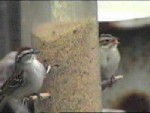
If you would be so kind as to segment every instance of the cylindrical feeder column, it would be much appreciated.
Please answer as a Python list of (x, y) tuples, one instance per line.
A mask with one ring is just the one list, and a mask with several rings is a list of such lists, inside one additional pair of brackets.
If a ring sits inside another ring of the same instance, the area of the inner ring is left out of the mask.
[(36, 107), (37, 111), (52, 112), (101, 112), (101, 99), (100, 74), (99, 53), (98, 32), (97, 9), (97, 5), (96, 1), (53, 1), (50, 6), (51, 6), (50, 10), (46, 10), (51, 12), (51, 16), (50, 14), (51, 21), (43, 23), (39, 23), (36, 27), (33, 27), (32, 37), (33, 37), (35, 47), (41, 50), (40, 59), (46, 59), (50, 65), (58, 64), (60, 66), (53, 68), (44, 83), (42, 91), (51, 93), (51, 98), (43, 101), (36, 103)]

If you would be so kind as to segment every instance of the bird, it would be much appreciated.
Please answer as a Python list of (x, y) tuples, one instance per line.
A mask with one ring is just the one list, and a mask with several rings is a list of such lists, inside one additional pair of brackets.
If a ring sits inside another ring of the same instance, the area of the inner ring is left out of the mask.
[(45, 66), (37, 59), (37, 55), (39, 52), (37, 49), (29, 47), (22, 47), (17, 50), (10, 53), (3, 58), (0, 63), (0, 77), (2, 73), (3, 75), (4, 73), (6, 79), (2, 85), (0, 89), (0, 109), (2, 104), (3, 106), (5, 102), (12, 98), (15, 99), (21, 100), (30, 95), (35, 94), (33, 93), (38, 93), (42, 86), (43, 86), (43, 82), (47, 74), (50, 69), (50, 66)]
[[(100, 58), (100, 65), (101, 75), (101, 79), (102, 81), (110, 79), (113, 81), (115, 74), (119, 66), (119, 65), (121, 58), (120, 53), (118, 49), (118, 44), (120, 43), (118, 39), (118, 38), (115, 37), (110, 34), (102, 34), (101, 33), (99, 42), (100, 46), (99, 48)], [(109, 85), (112, 86), (112, 85), (113, 84)]]
[(9, 77), (11, 76), (12, 70), (13, 72), (15, 65), (14, 67), (15, 62), (15, 58), (17, 54), (17, 51), (12, 51), (9, 53), (0, 60), (0, 86), (1, 88), (4, 83), (8, 78)]

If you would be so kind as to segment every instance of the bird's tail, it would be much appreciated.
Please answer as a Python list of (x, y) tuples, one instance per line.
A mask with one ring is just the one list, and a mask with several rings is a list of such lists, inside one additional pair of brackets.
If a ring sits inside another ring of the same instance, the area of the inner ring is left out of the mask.
[(3, 95), (1, 88), (0, 91), (0, 104), (1, 102), (4, 98), (4, 93)]
[(1, 113), (1, 112), (5, 105), (7, 101), (7, 99), (4, 95), (0, 95), (0, 113)]

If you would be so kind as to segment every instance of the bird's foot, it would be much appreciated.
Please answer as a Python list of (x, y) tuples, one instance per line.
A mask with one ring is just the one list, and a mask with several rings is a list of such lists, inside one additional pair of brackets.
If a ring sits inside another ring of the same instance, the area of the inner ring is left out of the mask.
[(39, 94), (41, 93), (36, 93), (35, 95), (37, 96), (37, 100), (40, 101), (44, 100), (43, 99), (43, 97)]
[(110, 83), (109, 83), (108, 87), (112, 87), (113, 85), (116, 80), (115, 81), (115, 76), (113, 75), (108, 79), (110, 79)]
[(28, 105), (27, 104), (30, 99), (29, 97), (24, 97), (22, 101), (23, 106), (24, 105)]
[(107, 87), (110, 88), (114, 85), (112, 84), (115, 84), (118, 80), (123, 79), (123, 75), (116, 75), (118, 76), (113, 76), (109, 78), (107, 78), (101, 82), (103, 83), (100, 85), (102, 86), (102, 90), (106, 89)]

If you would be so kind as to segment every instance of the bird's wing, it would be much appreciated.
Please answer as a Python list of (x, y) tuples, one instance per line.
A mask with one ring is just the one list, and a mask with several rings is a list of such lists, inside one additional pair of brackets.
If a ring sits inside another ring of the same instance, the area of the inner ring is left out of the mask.
[(101, 79), (104, 80), (108, 79), (107, 71), (108, 73), (108, 71), (106, 67), (101, 66)]
[(13, 60), (7, 60), (7, 62), (4, 61), (6, 60), (2, 60), (0, 63), (0, 87), (4, 84), (7, 79), (11, 76), (15, 66), (15, 64)]
[(13, 73), (13, 75), (8, 78), (1, 88), (1, 93), (4, 95), (9, 95), (10, 94), (22, 85), (24, 81), (24, 77), (23, 74), (24, 76), (24, 71), (22, 70), (18, 70), (16, 69)]

